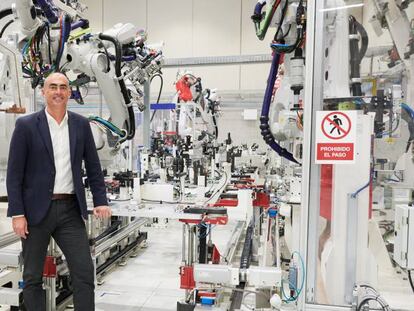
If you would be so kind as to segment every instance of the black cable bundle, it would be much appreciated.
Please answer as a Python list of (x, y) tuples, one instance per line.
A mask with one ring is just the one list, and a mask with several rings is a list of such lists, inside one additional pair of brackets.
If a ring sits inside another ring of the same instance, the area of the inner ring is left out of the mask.
[(1, 39), (3, 35), (6, 30), (14, 21), (15, 20), (9, 20), (3, 27), (0, 32), (0, 37)]
[(12, 15), (13, 13), (12, 9), (10, 8), (6, 8), (8, 9), (4, 9), (0, 11), (0, 20), (9, 15)]
[[(363, 57), (364, 57), (368, 47), (368, 36), (366, 31), (364, 27), (351, 15), (349, 18), (349, 33), (351, 37), (350, 42), (350, 53), (351, 61), (350, 59), (351, 67), (351, 90), (353, 96), (362, 96), (361, 83), (359, 80), (361, 76), (360, 75), (360, 67)], [(359, 48), (359, 39), (357, 36), (359, 33), (361, 40), (361, 48)]]
[(411, 287), (413, 291), (414, 294), (414, 283), (413, 278), (411, 274), (411, 272), (412, 271), (408, 270), (408, 276)]

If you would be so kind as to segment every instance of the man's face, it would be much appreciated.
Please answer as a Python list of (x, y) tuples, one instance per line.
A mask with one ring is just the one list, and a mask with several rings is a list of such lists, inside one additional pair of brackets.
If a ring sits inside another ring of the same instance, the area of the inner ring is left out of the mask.
[(69, 86), (68, 80), (64, 75), (60, 74), (51, 74), (46, 80), (43, 88), (42, 93), (45, 99), (47, 106), (53, 109), (66, 109), (67, 103), (70, 97), (71, 93)]

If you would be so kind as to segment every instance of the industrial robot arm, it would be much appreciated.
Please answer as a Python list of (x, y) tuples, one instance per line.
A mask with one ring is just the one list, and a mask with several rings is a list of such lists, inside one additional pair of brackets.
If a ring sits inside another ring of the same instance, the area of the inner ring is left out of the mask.
[(218, 135), (217, 117), (220, 109), (220, 98), (216, 89), (203, 89), (201, 81), (201, 78), (195, 76), (189, 72), (184, 73), (178, 73), (175, 85), (177, 90), (177, 101), (181, 102), (182, 106), (180, 111), (179, 130), (179, 134), (183, 135), (188, 127), (187, 123), (189, 118), (188, 113), (189, 108), (187, 108), (188, 104), (194, 105), (194, 109), (198, 112), (195, 115), (200, 117), (199, 122), (193, 122), (193, 126), (196, 124), (202, 124), (204, 129), (202, 132), (209, 137), (217, 139)]
[[(294, 92), (295, 98), (293, 109), (297, 111), (302, 109), (299, 103), (299, 96), (300, 92), (303, 88), (303, 73), (304, 59), (302, 55), (302, 46), (304, 43), (306, 26), (305, 7), (303, 0), (299, 0), (296, 8), (296, 12), (289, 24), (289, 29), (283, 37), (278, 36), (283, 32), (283, 27), (287, 22), (285, 19), (289, 4), (287, 0), (282, 4), (283, 0), (276, 0), (268, 3), (268, 9), (266, 14), (261, 15), (261, 11), (266, 1), (259, 1), (256, 6), (252, 18), (256, 28), (256, 34), (260, 40), (263, 40), (267, 30), (276, 11), (280, 12), (280, 17), (276, 33), (271, 44), (273, 51), (273, 58), (271, 67), (268, 78), (260, 119), (260, 128), (263, 139), (278, 155), (292, 162), (299, 164), (298, 160), (294, 156), (291, 152), (281, 146), (276, 140), (270, 128), (270, 107), (273, 99), (275, 83), (277, 78), (279, 66), (283, 61), (284, 55), (295, 52), (295, 57), (291, 58), (292, 70), (291, 88)], [(286, 40), (291, 41), (292, 39), (287, 37), (292, 27), (297, 31), (292, 43), (286, 44)]]
[[(134, 101), (140, 107), (142, 106), (140, 100), (143, 95), (141, 87), (147, 80), (160, 71), (162, 60), (162, 52), (149, 49), (144, 44), (145, 38), (142, 33), (137, 36), (138, 30), (131, 24), (119, 24), (95, 37), (91, 37), (86, 40), (78, 40), (69, 42), (66, 49), (67, 68), (79, 73), (84, 73), (89, 77), (95, 79), (103, 93), (107, 105), (111, 113), (111, 123), (115, 129), (114, 133), (121, 137), (121, 141), (134, 138), (135, 128), (133, 105)], [(103, 124), (108, 124), (97, 118), (92, 119)], [(131, 87), (127, 88), (127, 82)]]
[(131, 24), (118, 24), (103, 33), (94, 34), (89, 31), (89, 22), (82, 18), (82, 12), (78, 11), (81, 7), (77, 1), (62, 3), (56, 0), (56, 4), (51, 0), (17, 0), (13, 7), (13, 11), (20, 24), (19, 48), (21, 49), (23, 58), (23, 76), (31, 79), (33, 89), (41, 84), (50, 73), (58, 71), (65, 73), (69, 71), (78, 75), (76, 79), (70, 82), (75, 89), (73, 95), (78, 102), (83, 103), (78, 87), (95, 81), (102, 92), (110, 113), (110, 119), (106, 120), (99, 117), (92, 117), (91, 121), (100, 127), (109, 130), (115, 137), (116, 146), (125, 141), (133, 138), (135, 133), (135, 120), (133, 108), (134, 103), (142, 110), (143, 84), (155, 74), (159, 74), (162, 64), (162, 51), (149, 48), (146, 44), (146, 33)]

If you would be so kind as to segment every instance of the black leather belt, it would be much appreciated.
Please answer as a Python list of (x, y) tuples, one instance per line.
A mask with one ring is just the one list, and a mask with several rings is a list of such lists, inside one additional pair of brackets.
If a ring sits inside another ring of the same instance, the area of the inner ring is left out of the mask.
[(57, 194), (53, 194), (52, 196), (52, 200), (74, 200), (76, 197), (76, 195), (74, 194), (58, 193)]

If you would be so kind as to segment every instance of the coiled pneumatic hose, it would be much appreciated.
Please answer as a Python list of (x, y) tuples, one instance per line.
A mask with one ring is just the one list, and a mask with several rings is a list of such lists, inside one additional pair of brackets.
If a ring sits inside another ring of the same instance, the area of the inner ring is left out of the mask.
[(269, 75), (262, 108), (260, 120), (260, 124), (261, 134), (265, 142), (279, 155), (284, 158), (295, 163), (300, 164), (293, 156), (289, 151), (282, 147), (276, 142), (272, 133), (271, 132), (269, 122), (269, 114), (272, 97), (273, 90), (277, 76), (280, 60), (281, 53), (274, 52), (273, 56), (272, 63)]

